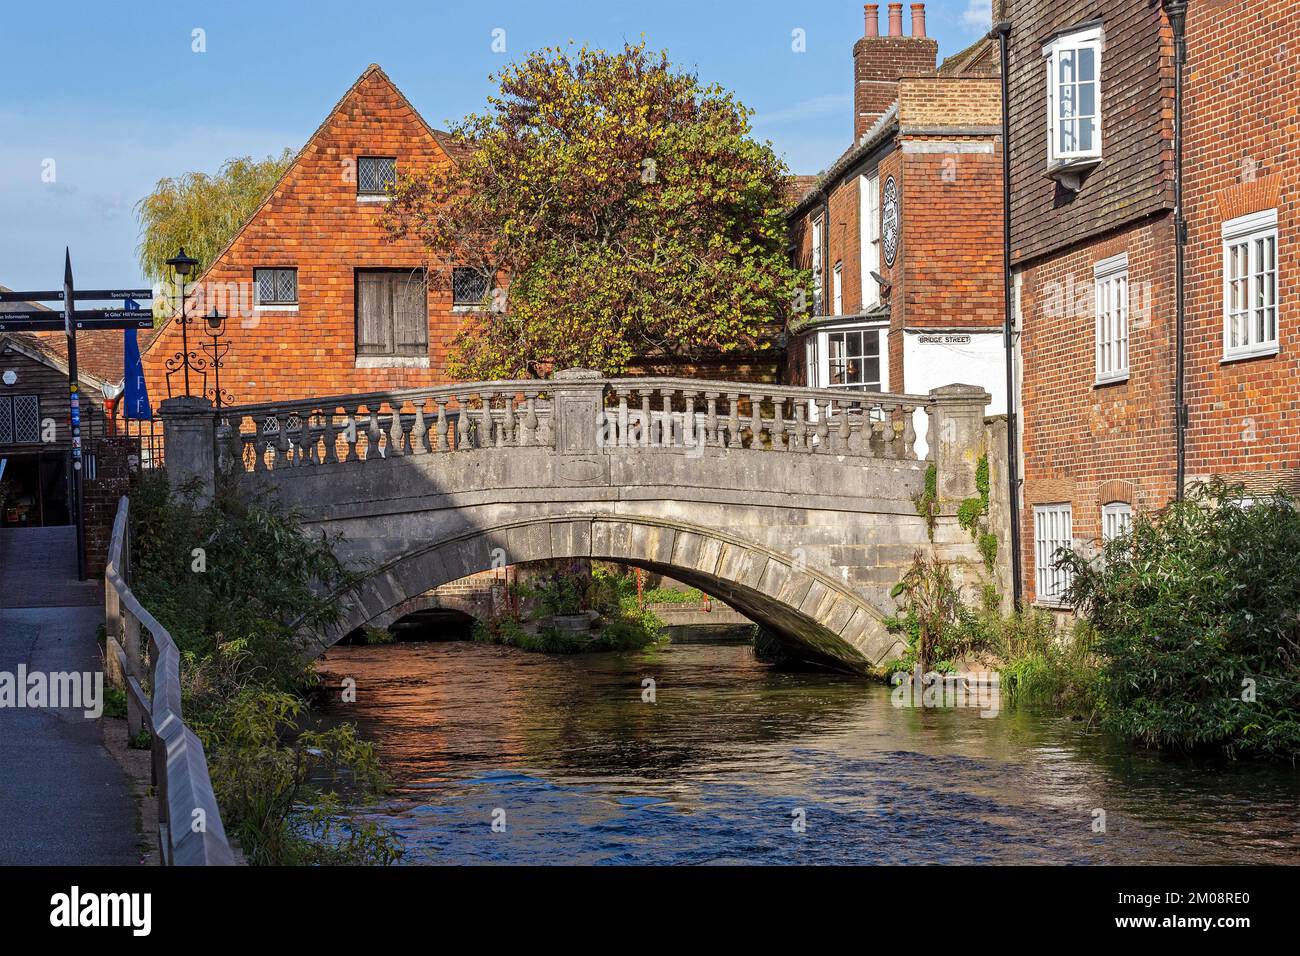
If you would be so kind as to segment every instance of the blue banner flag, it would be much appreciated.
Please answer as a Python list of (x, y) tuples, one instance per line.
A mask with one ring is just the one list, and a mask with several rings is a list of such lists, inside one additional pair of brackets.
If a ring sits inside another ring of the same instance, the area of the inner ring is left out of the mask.
[(124, 329), (124, 380), (123, 411), (125, 419), (152, 420), (152, 414), (145, 381), (137, 336), (137, 328)]

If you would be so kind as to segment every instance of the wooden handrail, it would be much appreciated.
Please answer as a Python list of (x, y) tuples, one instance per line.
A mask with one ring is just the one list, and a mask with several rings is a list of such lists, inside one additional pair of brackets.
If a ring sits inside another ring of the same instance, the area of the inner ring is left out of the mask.
[[(128, 732), (135, 734), (146, 721), (152, 736), (152, 768), (158, 803), (160, 849), (164, 865), (233, 866), (235, 858), (225, 833), (201, 742), (182, 717), (179, 651), (170, 634), (137, 599), (128, 585), (130, 552), (129, 499), (123, 495), (116, 514), (105, 572), (105, 603), (109, 672), (118, 671), (128, 695)], [(141, 671), (139, 643), (142, 629), (148, 635), (150, 668), (147, 694), (142, 686), (146, 682)]]

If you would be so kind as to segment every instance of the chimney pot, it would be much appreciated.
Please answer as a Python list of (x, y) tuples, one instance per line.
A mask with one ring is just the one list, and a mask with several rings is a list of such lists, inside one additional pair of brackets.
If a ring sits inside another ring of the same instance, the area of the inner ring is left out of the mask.
[(912, 27), (912, 35), (915, 37), (922, 37), (926, 36), (925, 12), (925, 7), (924, 3), (911, 3)]
[(902, 22), (902, 2), (892, 2), (888, 4), (889, 27), (889, 31), (888, 35), (892, 37), (903, 35)]
[(865, 36), (871, 37), (875, 37), (879, 35), (878, 24), (878, 4), (871, 3), (864, 5), (865, 31)]

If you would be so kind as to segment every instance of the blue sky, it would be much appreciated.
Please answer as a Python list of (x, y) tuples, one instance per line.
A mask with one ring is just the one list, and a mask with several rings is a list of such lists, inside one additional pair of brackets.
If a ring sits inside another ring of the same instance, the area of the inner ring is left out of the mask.
[[(575, 41), (609, 48), (642, 38), (709, 82), (720, 82), (756, 111), (756, 135), (771, 142), (796, 173), (823, 170), (851, 139), (851, 45), (862, 32), (862, 3), (849, 0), (692, 0), (478, 2), (297, 2), (226, 0), (204, 4), (79, 2), (7, 4), (0, 26), (6, 65), (0, 83), (0, 283), (16, 289), (51, 288), (60, 280), (63, 246), (70, 245), (79, 286), (131, 285), (141, 281), (134, 254), (139, 232), (133, 206), (161, 178), (191, 170), (214, 171), (230, 156), (269, 154), (301, 146), (337, 99), (371, 61), (381, 65), (430, 123), (437, 127), (481, 107), (492, 87), (487, 77), (507, 62), (537, 47)], [(928, 0), (926, 22), (943, 58), (963, 48), (988, 29), (989, 0)], [(792, 51), (792, 30), (805, 30), (807, 52)], [(505, 30), (506, 53), (492, 52), (493, 30)], [(207, 52), (193, 52), (193, 30), (203, 29)]]

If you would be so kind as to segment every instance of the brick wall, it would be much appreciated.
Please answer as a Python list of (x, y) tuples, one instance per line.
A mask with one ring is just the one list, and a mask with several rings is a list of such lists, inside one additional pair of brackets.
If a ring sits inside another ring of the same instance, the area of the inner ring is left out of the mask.
[[(1295, 104), (1300, 63), (1300, 7), (1286, 0), (1247, 0), (1238, 4), (1191, 3), (1187, 15), (1188, 65), (1185, 75), (1185, 193), (1190, 235), (1186, 253), (1186, 328), (1188, 427), (1187, 472), (1189, 478), (1219, 474), (1244, 482), (1261, 493), (1279, 482), (1300, 493), (1300, 404), (1295, 385), (1300, 378), (1300, 259), (1296, 252), (1300, 241), (1300, 163), (1296, 162), (1300, 136)], [(1226, 219), (1269, 209), (1278, 209), (1278, 355), (1223, 363), (1223, 270), (1221, 226)]]
[[(450, 161), (435, 136), (382, 70), (373, 65), (359, 78), (301, 152), (292, 169), (201, 280), (206, 289), (251, 288), (254, 267), (297, 267), (299, 304), (297, 312), (269, 311), (241, 318), (233, 316), (227, 322), (230, 345), (221, 382), (236, 403), (424, 386), (445, 382), (448, 346), (463, 317), (453, 312), (446, 263), (430, 267), (427, 368), (356, 368), (355, 275), (356, 268), (417, 268), (427, 265), (426, 253), (417, 240), (389, 241), (374, 221), (382, 205), (358, 201), (354, 167), (357, 156), (395, 156), (399, 176)], [(182, 346), (179, 326), (174, 322), (157, 335), (145, 355), (146, 378), (155, 405), (168, 395), (164, 362)], [(171, 385), (179, 392), (178, 378)]]
[[(1162, 507), (1174, 492), (1175, 472), (1173, 364), (1174, 350), (1173, 229), (1170, 217), (1158, 216), (1057, 256), (1044, 259), (1022, 272), (1021, 310), (1023, 495), (1022, 534), (1026, 595), (1032, 601), (1035, 581), (1033, 505), (1071, 502), (1074, 539), (1085, 541), (1101, 538), (1101, 505), (1113, 500), (1129, 501), (1137, 511)], [(1121, 253), (1128, 255), (1130, 302), (1130, 375), (1127, 381), (1097, 386), (1095, 352), (1094, 263)]]
[(85, 542), (87, 573), (92, 576), (103, 574), (120, 497), (129, 492), (132, 477), (128, 458), (138, 454), (138, 440), (123, 436), (98, 438), (94, 443), (93, 450), (96, 462), (96, 478), (84, 482)]
[(897, 82), (900, 76), (933, 71), (936, 67), (938, 46), (936, 41), (926, 36), (862, 36), (853, 47), (854, 69), (854, 142), (859, 141), (863, 135), (888, 108), (897, 97)]

